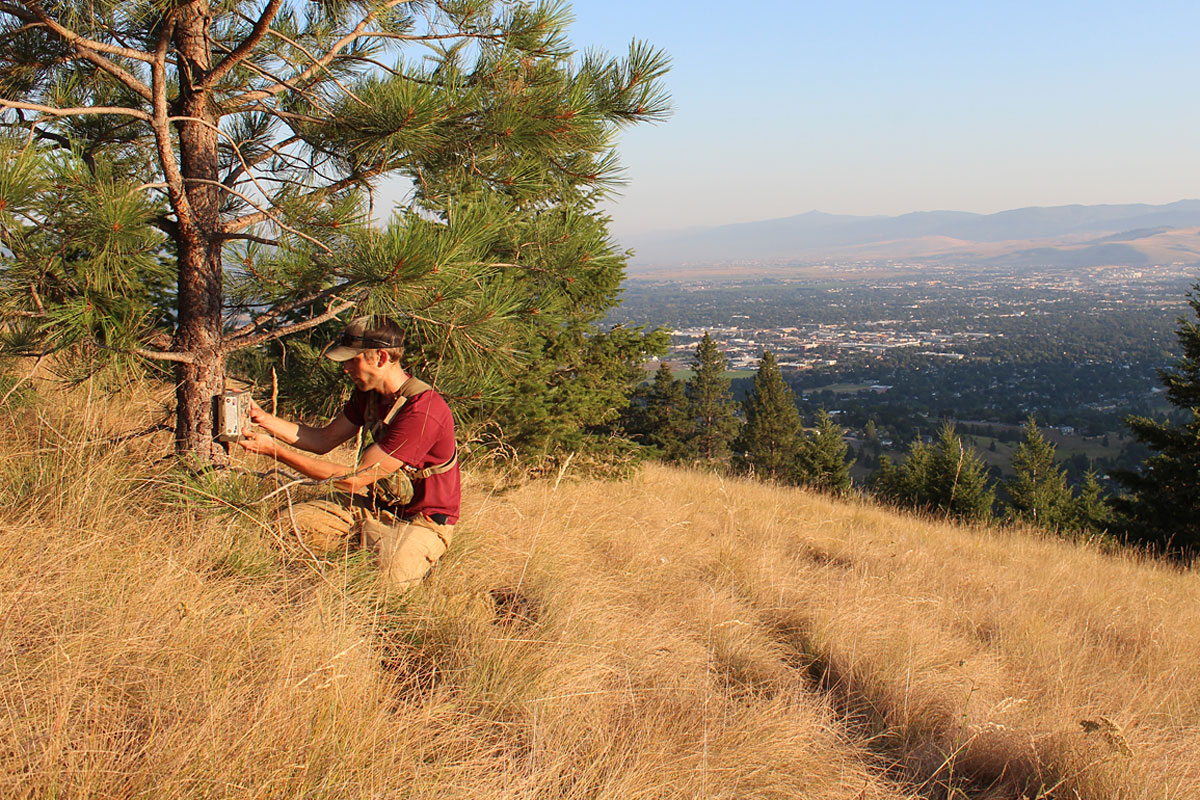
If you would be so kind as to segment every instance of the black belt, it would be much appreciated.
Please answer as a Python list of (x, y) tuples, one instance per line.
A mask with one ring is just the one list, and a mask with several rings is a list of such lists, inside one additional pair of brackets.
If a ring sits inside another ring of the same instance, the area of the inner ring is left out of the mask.
[(434, 514), (421, 514), (413, 515), (403, 518), (408, 521), (421, 516), (439, 525), (447, 525), (449, 518), (448, 514), (438, 513)]

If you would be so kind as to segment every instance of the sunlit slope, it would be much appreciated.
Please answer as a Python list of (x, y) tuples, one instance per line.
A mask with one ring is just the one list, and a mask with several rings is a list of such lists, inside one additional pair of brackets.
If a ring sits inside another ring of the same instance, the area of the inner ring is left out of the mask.
[(465, 515), (451, 553), (423, 588), (403, 602), (380, 598), (370, 560), (359, 555), (316, 562), (250, 507), (231, 506), (228, 486), (185, 485), (151, 462), (163, 443), (112, 441), (154, 398), (129, 403), (120, 414), (79, 398), (0, 414), (0, 795), (7, 797), (842, 798), (974, 797), (1170, 798), (1200, 796), (1200, 592), (1195, 575), (1118, 559), (1057, 541), (928, 523), (857, 504), (700, 473), (650, 466), (630, 483), (535, 481), (514, 488), (479, 472), (470, 476)]
[(951, 782), (973, 792), (996, 783), (1004, 797), (1049, 790), (1062, 797), (1200, 797), (1200, 585), (1195, 574), (1110, 556), (1053, 538), (927, 522), (861, 504), (835, 501), (808, 493), (661, 467), (648, 467), (637, 481), (621, 485), (533, 485), (482, 506), (479, 527), (502, 533), (515, 558), (530, 553), (525, 584), (555, 596), (606, 576), (612, 582), (574, 612), (611, 604), (629, 620), (625, 643), (644, 624), (676, 631), (677, 642), (658, 645), (674, 654), (692, 647), (723, 694), (761, 699), (803, 680), (834, 709), (846, 731), (890, 759), (895, 770), (924, 787)]

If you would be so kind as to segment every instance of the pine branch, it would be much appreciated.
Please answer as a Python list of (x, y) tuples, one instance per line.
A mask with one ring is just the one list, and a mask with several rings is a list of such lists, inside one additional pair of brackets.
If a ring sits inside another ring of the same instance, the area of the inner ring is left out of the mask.
[(351, 286), (352, 282), (345, 282), (281, 305), (275, 306), (272, 310), (257, 317), (249, 324), (232, 332), (228, 339), (239, 339), (252, 335), (254, 331), (260, 329), (262, 325), (272, 321), (282, 315), (304, 306), (312, 304), (329, 297), (333, 296)]
[(31, 298), (33, 301), (38, 313), (43, 315), (47, 314), (46, 309), (34, 283), (30, 283), (29, 287)]
[(269, 0), (260, 17), (255, 23), (249, 35), (217, 65), (209, 71), (197, 87), (198, 91), (205, 91), (210, 89), (218, 82), (232, 69), (244, 60), (252, 52), (254, 48), (266, 35), (282, 4), (282, 0)]
[[(168, 122), (187, 121), (199, 124), (215, 131), (218, 135), (229, 140), (232, 151), (237, 157), (250, 181), (265, 199), (269, 197), (269, 193), (260, 185), (241, 155), (240, 147), (229, 135), (218, 126), (205, 120), (192, 117), (177, 116), (168, 118)], [(190, 179), (190, 181), (216, 185), (226, 191), (239, 197), (253, 207), (265, 211), (262, 207), (249, 200), (246, 196), (238, 192), (228, 180), (216, 182), (199, 179)], [(308, 239), (318, 246), (329, 252), (328, 248), (316, 240), (309, 237), (284, 225), (272, 216), (272, 221), (297, 235)]]
[(269, 341), (277, 340), (286, 336), (316, 327), (336, 317), (341, 313), (352, 308), (359, 303), (360, 299), (340, 301), (336, 303), (323, 313), (311, 319), (285, 326), (276, 330), (245, 338), (235, 343), (226, 343), (222, 349), (226, 354)]
[(190, 183), (213, 186), (237, 197), (259, 211), (257, 213), (263, 215), (260, 223), (268, 220), (282, 229), (291, 233), (313, 244), (328, 254), (332, 254), (332, 250), (321, 241), (285, 223), (269, 210), (264, 208), (258, 203), (245, 194), (221, 182), (198, 178), (186, 178), (184, 183)]
[[(48, 131), (38, 130), (35, 124), (32, 129), (35, 138), (52, 142), (61, 150), (73, 150), (71, 141), (67, 137)], [(19, 114), (21, 109), (15, 109)], [(22, 122), (25, 121), (22, 114)]]
[(258, 157), (248, 160), (241, 156), (240, 149), (237, 145), (233, 145), (239, 156), (239, 165), (232, 169), (223, 181), (227, 185), (232, 186), (236, 184), (236, 178), (244, 172), (248, 173), (254, 167), (273, 156), (285, 160), (290, 160), (290, 156), (281, 149), (301, 140), (297, 136), (293, 136), (275, 145), (267, 144), (263, 145), (264, 151)]
[[(385, 171), (385, 166), (377, 165), (367, 169), (353, 173), (345, 178), (315, 190), (299, 198), (301, 200), (320, 200), (351, 186), (378, 175)], [(224, 229), (228, 232), (241, 230), (247, 227), (273, 219), (267, 211), (261, 209), (256, 212), (233, 219), (225, 224)]]
[[(270, 34), (297, 49), (305, 55), (315, 64), (318, 60), (317, 56), (313, 55), (306, 47), (292, 39), (277, 31), (271, 30)], [(339, 80), (333, 77), (331, 81), (347, 95), (364, 107), (370, 108), (370, 106)], [(289, 61), (289, 65), (296, 66)]]
[(75, 47), (105, 54), (119, 56), (151, 64), (155, 61), (152, 55), (140, 50), (112, 45), (87, 38), (69, 29), (50, 16), (39, 4), (25, 0), (17, 0), (24, 9), (7, 3), (0, 3), (0, 10), (27, 22), (37, 21), (43, 24), (65, 41)]
[[(367, 33), (367, 27), (376, 19), (380, 12), (388, 11), (397, 6), (411, 2), (411, 0), (388, 0), (377, 9), (367, 13), (353, 30), (331, 45), (325, 55), (315, 61), (313, 65), (297, 75), (292, 77), (290, 82), (300, 82), (308, 80), (333, 62), (345, 48)], [(236, 107), (274, 96), (292, 88), (287, 82), (280, 80), (274, 85), (242, 94), (229, 101)]]
[(234, 233), (219, 233), (215, 235), (218, 241), (235, 240), (243, 240), (265, 245), (277, 247), (282, 244), (278, 240), (270, 239), (250, 234)]
[(61, 108), (0, 98), (0, 107), (35, 111), (55, 117), (84, 116), (91, 115), (118, 115), (134, 117), (152, 123), (152, 116), (143, 111), (121, 106), (92, 106)]
[[(356, 54), (346, 54), (342, 56), (342, 60), (363, 62), (372, 66), (395, 77), (403, 76), (402, 72), (378, 60)], [(419, 80), (409, 76), (405, 76), (407, 80), (432, 86), (432, 82)]]
[[(272, 81), (288, 90), (311, 100), (313, 104), (325, 112), (332, 115), (334, 111), (324, 105), (320, 97), (299, 86), (293, 85), (296, 78), (289, 80), (276, 76), (254, 63), (246, 62), (243, 66), (262, 77)], [(253, 109), (239, 108), (240, 102), (235, 102), (230, 112), (247, 111)], [(263, 112), (273, 115), (279, 115), (279, 110), (262, 107)], [(226, 48), (222, 48), (219, 43), (213, 43), (217, 47), (230, 53)], [(312, 118), (313, 122), (321, 123), (326, 120)], [(272, 98), (275, 95), (267, 95)]]
[(152, 128), (154, 132), (157, 152), (166, 180), (169, 197), (176, 214), (176, 226), (180, 234), (192, 237), (198, 236), (190, 202), (185, 191), (182, 173), (174, 153), (168, 119), (169, 100), (167, 96), (166, 56), (175, 25), (175, 12), (171, 11), (166, 18), (160, 31), (154, 59), (152, 63), (153, 91), (153, 111)]
[(140, 348), (135, 348), (129, 351), (120, 351), (115, 348), (104, 347), (107, 349), (122, 352), (128, 352), (148, 359), (190, 364), (195, 363), (195, 357), (190, 353), (186, 353), (167, 351), (158, 351)]
[(93, 337), (88, 337), (92, 344), (100, 349), (111, 352), (137, 356), (152, 360), (192, 364), (196, 363), (196, 358), (194, 354), (189, 352), (163, 351), (137, 347), (133, 348), (118, 348), (100, 342)]
[[(102, 71), (112, 76), (128, 88), (147, 100), (151, 100), (151, 89), (146, 84), (122, 67), (100, 54), (97, 50), (102, 43), (86, 40), (61, 26), (57, 26), (41, 11), (42, 17), (36, 17), (38, 21), (29, 23), (9, 32), (7, 38), (13, 37), (17, 34), (37, 28), (42, 28), (52, 30), (71, 46), (79, 56), (88, 61)], [(19, 9), (0, 3), (0, 12), (6, 12), (20, 18)], [(127, 52), (141, 52), (122, 48), (115, 48)], [(64, 63), (70, 60), (63, 58), (58, 63)]]
[(148, 101), (152, 100), (152, 92), (150, 87), (123, 68), (101, 55), (87, 48), (74, 44), (76, 51), (85, 59), (104, 72), (110, 75), (131, 90)]

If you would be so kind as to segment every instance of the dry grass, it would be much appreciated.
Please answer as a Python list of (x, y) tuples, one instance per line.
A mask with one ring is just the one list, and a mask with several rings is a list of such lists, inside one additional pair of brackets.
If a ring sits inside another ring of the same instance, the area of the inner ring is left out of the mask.
[(178, 489), (194, 501), (173, 502), (168, 485), (181, 481), (149, 459), (164, 443), (105, 441), (156, 406), (148, 395), (123, 416), (83, 395), (43, 404), (40, 421), (28, 410), (0, 410), (0, 794), (6, 797), (861, 798), (1180, 798), (1200, 796), (1200, 590), (1195, 575), (1034, 536), (934, 524), (799, 492), (654, 466), (623, 484), (545, 480), (501, 488), (479, 473), (469, 477), (464, 517), (451, 552), (422, 588), (402, 600), (378, 593), (372, 564), (360, 555), (320, 564), (296, 555), (254, 512), (231, 511), (204, 497), (232, 487)]

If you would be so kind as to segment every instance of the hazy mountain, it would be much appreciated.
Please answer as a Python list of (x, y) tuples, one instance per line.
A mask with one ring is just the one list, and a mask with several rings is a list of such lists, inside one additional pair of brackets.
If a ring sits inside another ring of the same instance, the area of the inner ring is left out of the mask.
[(1159, 206), (1141, 204), (1088, 206), (1033, 207), (988, 214), (948, 211), (916, 212), (893, 217), (836, 215), (814, 212), (780, 219), (626, 237), (621, 242), (637, 251), (630, 268), (636, 272), (667, 265), (839, 258), (937, 260), (945, 258), (1014, 264), (1060, 265), (1127, 264), (1136, 266), (1163, 261), (1200, 261), (1200, 238), (1194, 234), (1179, 236), (1186, 229), (1200, 229), (1200, 200), (1186, 200)]

